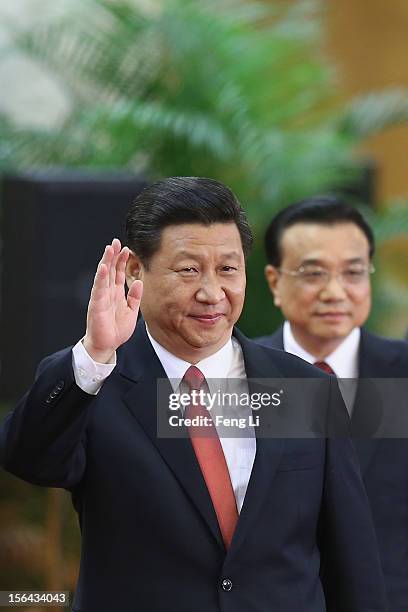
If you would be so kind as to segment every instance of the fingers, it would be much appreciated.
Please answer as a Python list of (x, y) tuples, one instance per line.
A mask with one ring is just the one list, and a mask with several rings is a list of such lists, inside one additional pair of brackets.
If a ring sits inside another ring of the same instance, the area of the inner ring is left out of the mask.
[(116, 271), (115, 284), (118, 286), (123, 286), (125, 282), (126, 274), (126, 264), (128, 260), (130, 252), (128, 248), (124, 247), (119, 254), (116, 265)]
[(116, 238), (114, 238), (111, 244), (111, 248), (113, 252), (109, 272), (109, 276), (110, 284), (112, 287), (115, 285), (116, 271), (117, 262), (121, 251), (121, 245), (120, 241)]
[(92, 289), (92, 292), (94, 292), (107, 287), (108, 271), (106, 264), (100, 262), (96, 272)]
[[(111, 244), (106, 246), (103, 254), (98, 266), (95, 278), (99, 277), (99, 279), (103, 278), (105, 282), (104, 286), (108, 287), (110, 284), (115, 284), (116, 270), (116, 266), (119, 256), (121, 252), (121, 245), (120, 241), (116, 238), (114, 238)], [(106, 275), (104, 270), (101, 277), (100, 271), (104, 269), (105, 267), (108, 274)]]
[(97, 270), (95, 275), (92, 290), (93, 295), (100, 290), (108, 289), (109, 283), (109, 271), (112, 254), (111, 245), (106, 245), (103, 255), (98, 265)]
[(135, 312), (137, 312), (139, 308), (143, 291), (143, 282), (140, 280), (135, 280), (132, 284), (129, 290), (127, 298), (127, 302), (129, 307)]
[(119, 239), (115, 238), (112, 241), (112, 247), (114, 250), (115, 254), (119, 254), (119, 253), (121, 250), (121, 243)]
[(121, 242), (116, 238), (114, 238), (111, 244), (106, 246), (102, 257), (99, 263), (95, 277), (93, 289), (97, 291), (115, 287), (115, 285), (124, 287), (125, 281), (125, 276), (126, 264), (129, 257), (129, 249), (126, 247), (121, 248)]

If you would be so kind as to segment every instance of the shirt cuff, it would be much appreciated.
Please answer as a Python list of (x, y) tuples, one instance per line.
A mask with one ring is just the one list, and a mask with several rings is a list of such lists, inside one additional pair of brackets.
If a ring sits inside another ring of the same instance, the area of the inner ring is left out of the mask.
[(116, 365), (116, 351), (114, 355), (114, 363), (102, 364), (94, 361), (87, 352), (81, 340), (72, 348), (72, 362), (75, 380), (77, 385), (85, 392), (89, 394), (96, 395), (99, 391), (107, 377), (111, 374)]

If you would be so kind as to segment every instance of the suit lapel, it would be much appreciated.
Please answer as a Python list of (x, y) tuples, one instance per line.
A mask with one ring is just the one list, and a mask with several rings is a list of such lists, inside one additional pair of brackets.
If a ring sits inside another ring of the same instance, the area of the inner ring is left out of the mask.
[[(130, 411), (169, 467), (189, 498), (200, 513), (219, 545), (224, 547), (218, 523), (210, 497), (192, 446), (188, 437), (182, 437), (175, 439), (157, 437), (157, 379), (166, 379), (166, 375), (148, 339), (143, 320), (138, 325), (134, 336), (127, 344), (118, 362), (118, 372), (132, 383), (123, 398)], [(241, 545), (249, 531), (254, 525), (259, 507), (271, 486), (283, 448), (283, 441), (279, 439), (257, 438), (257, 446), (256, 455), (244, 503), (229, 552), (230, 555)], [(240, 343), (243, 351), (247, 379), (281, 378), (282, 376), (270, 359), (265, 359), (265, 352), (261, 347), (246, 338), (235, 329), (234, 334)], [(167, 389), (171, 392), (170, 382)]]
[(127, 345), (118, 368), (121, 375), (133, 383), (123, 397), (124, 401), (140, 426), (158, 451), (202, 517), (220, 546), (224, 546), (215, 512), (204, 479), (189, 438), (185, 436), (177, 438), (171, 438), (157, 437), (157, 379), (163, 379), (163, 384), (168, 386), (168, 394), (172, 391), (164, 370), (151, 345), (146, 333), (144, 322), (140, 321), (134, 335)]
[(401, 358), (401, 355), (395, 347), (385, 339), (377, 336), (363, 329), (362, 328), (361, 333), (359, 360), (359, 376), (362, 378), (397, 378), (406, 377), (406, 365)]
[(366, 436), (353, 438), (353, 442), (358, 452), (362, 475), (366, 472), (378, 448), (381, 438), (369, 437), (374, 435), (382, 419), (383, 412), (378, 400), (378, 396), (370, 378), (389, 377), (393, 376), (387, 356), (376, 347), (376, 338), (362, 328), (359, 351), (359, 379), (352, 418), (352, 430), (356, 432), (365, 430)]
[[(370, 465), (382, 439), (371, 437), (378, 428), (382, 418), (382, 409), (379, 403), (375, 388), (371, 381), (365, 379), (376, 378), (392, 378), (406, 375), (406, 370), (398, 361), (398, 353), (381, 339), (362, 328), (359, 351), (359, 381), (356, 394), (353, 413), (351, 421), (353, 429), (358, 435), (358, 431), (365, 432), (365, 436), (352, 438), (358, 454), (362, 473), (364, 474)], [(280, 327), (275, 333), (264, 339), (260, 339), (261, 343), (274, 348), (283, 349), (283, 327)], [(367, 424), (367, 406), (369, 411), (369, 421)]]
[[(358, 383), (351, 422), (352, 428), (356, 433), (356, 437), (352, 438), (358, 454), (362, 474), (366, 471), (378, 447), (379, 439), (368, 437), (375, 433), (381, 421), (382, 413), (375, 390), (369, 380), (360, 380), (370, 378), (392, 376), (388, 362), (382, 351), (377, 350), (375, 337), (362, 328), (359, 352), (359, 383)], [(276, 348), (283, 349), (283, 327), (280, 327), (269, 339), (268, 345)], [(369, 406), (369, 421), (367, 424), (367, 413), (365, 407)], [(358, 437), (358, 431), (364, 432), (366, 436)]]
[[(270, 490), (283, 449), (284, 440), (276, 438), (257, 438), (256, 442), (257, 446), (256, 454), (243, 506), (229, 552), (233, 555), (243, 543), (247, 534), (256, 527), (256, 518), (266, 494)], [(255, 388), (250, 379), (275, 378), (282, 378), (282, 374), (274, 365), (270, 359), (265, 359), (265, 354), (262, 348), (242, 335), (238, 330), (234, 330), (234, 334), (242, 346), (246, 373), (248, 380), (250, 393)]]
[(257, 342), (266, 346), (282, 350), (284, 349), (283, 338), (283, 326), (281, 326), (272, 335), (263, 337), (256, 339)]

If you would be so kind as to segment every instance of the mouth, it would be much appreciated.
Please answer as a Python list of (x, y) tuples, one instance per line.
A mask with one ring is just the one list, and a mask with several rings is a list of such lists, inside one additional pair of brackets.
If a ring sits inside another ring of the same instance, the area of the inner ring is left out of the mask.
[(225, 317), (226, 316), (222, 313), (213, 313), (215, 314), (210, 314), (190, 315), (188, 316), (203, 325), (208, 326), (213, 326), (217, 324), (221, 319)]
[(316, 316), (324, 320), (335, 321), (343, 320), (345, 318), (349, 316), (348, 313), (340, 311), (329, 311), (331, 312), (317, 313), (316, 312)]

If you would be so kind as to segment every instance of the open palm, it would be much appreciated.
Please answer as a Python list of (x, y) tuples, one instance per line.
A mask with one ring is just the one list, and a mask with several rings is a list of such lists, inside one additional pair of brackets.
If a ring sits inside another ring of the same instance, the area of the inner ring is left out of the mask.
[(122, 248), (119, 240), (115, 238), (110, 245), (106, 246), (103, 256), (98, 265), (88, 307), (87, 322), (87, 330), (83, 341), (86, 349), (93, 359), (102, 363), (110, 361), (117, 348), (129, 339), (135, 329), (142, 292), (142, 282), (138, 280), (134, 281), (126, 297), (125, 290), (125, 270), (130, 250), (126, 247)]

